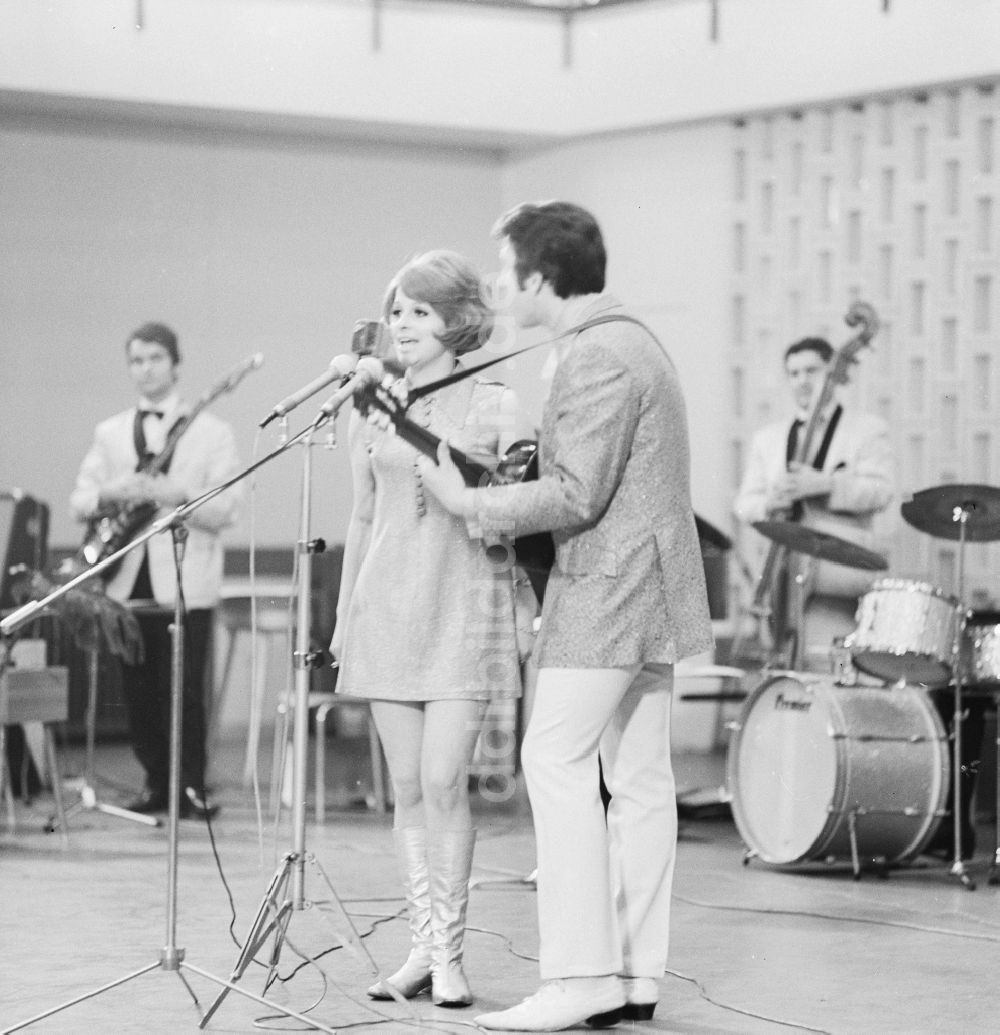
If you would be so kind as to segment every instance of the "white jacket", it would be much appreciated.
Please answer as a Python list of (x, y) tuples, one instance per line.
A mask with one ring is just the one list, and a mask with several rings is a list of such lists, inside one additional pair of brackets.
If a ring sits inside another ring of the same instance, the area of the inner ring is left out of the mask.
[[(219, 601), (223, 572), (223, 551), (219, 533), (235, 522), (242, 497), (239, 484), (200, 506), (187, 519), (188, 534), (182, 568), (184, 598), (188, 608), (211, 608)], [(241, 469), (231, 426), (203, 410), (178, 439), (168, 476), (185, 490), (190, 500), (227, 481)], [(101, 487), (135, 470), (138, 460), (133, 440), (133, 426), (136, 409), (132, 407), (101, 422), (96, 426), (93, 442), (82, 463), (70, 501), (71, 513), (82, 522), (96, 513)], [(155, 599), (161, 606), (174, 607), (176, 584), (172, 534), (166, 530), (147, 541), (151, 582)], [(106, 587), (110, 598), (122, 601), (129, 597), (141, 564), (143, 550), (138, 548), (128, 553)], [(163, 509), (158, 516), (171, 512)]]
[[(889, 543), (883, 531), (874, 527), (876, 515), (886, 510), (894, 497), (894, 462), (888, 426), (882, 418), (844, 408), (834, 434), (822, 469), (833, 477), (830, 495), (807, 501), (807, 524), (863, 547), (885, 553)], [(746, 469), (734, 505), (735, 517), (748, 524), (769, 519), (766, 501), (786, 470), (786, 449), (791, 420), (769, 424), (753, 436)], [(858, 570), (851, 578), (845, 566), (824, 563), (817, 566), (815, 591), (851, 595), (861, 592), (873, 579), (872, 573)]]

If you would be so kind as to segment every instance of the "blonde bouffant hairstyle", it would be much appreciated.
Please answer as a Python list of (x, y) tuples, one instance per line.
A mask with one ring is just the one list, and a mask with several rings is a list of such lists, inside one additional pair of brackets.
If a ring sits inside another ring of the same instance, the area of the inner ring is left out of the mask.
[(383, 318), (387, 326), (391, 321), (391, 314), (397, 291), (401, 291), (410, 298), (432, 307), (444, 321), (445, 329), (440, 338), (443, 345), (457, 355), (476, 350), (485, 344), (493, 331), (494, 315), (486, 301), (484, 288), (479, 273), (470, 261), (456, 252), (445, 250), (434, 250), (416, 256), (399, 271), (388, 286), (383, 303)]

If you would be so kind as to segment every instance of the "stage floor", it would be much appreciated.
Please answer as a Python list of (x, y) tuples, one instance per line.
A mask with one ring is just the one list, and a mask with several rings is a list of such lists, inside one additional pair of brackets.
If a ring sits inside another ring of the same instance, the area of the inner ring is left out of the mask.
[[(968, 866), (977, 890), (964, 889), (945, 862), (922, 858), (884, 878), (867, 873), (855, 881), (849, 865), (776, 868), (755, 860), (744, 866), (742, 841), (724, 814), (683, 822), (676, 871), (670, 964), (653, 1021), (619, 1026), (619, 1030), (698, 1033), (829, 1032), (971, 1033), (1000, 1030), (1000, 888), (986, 884), (994, 830), (979, 826), (980, 853)], [(0, 1031), (14, 1030), (24, 1021), (89, 993), (96, 994), (25, 1029), (44, 1033), (193, 1033), (238, 963), (240, 947), (296, 839), (287, 810), (277, 824), (267, 813), (256, 816), (253, 791), (240, 784), (245, 743), (235, 736), (214, 752), (213, 781), (222, 810), (209, 829), (200, 821), (180, 821), (175, 896), (168, 876), (168, 832), (86, 809), (70, 818), (68, 847), (42, 829), (52, 805), (48, 795), (16, 807), (17, 830), (0, 825)], [(537, 988), (534, 861), (530, 814), (523, 790), (475, 798), (478, 839), (466, 945), (466, 969), (478, 999), (471, 1010), (442, 1010), (421, 996), (408, 1007), (367, 1000), (371, 958), (389, 973), (405, 956), (407, 935), (391, 847), (390, 816), (366, 809), (367, 740), (336, 735), (328, 741), (328, 784), (332, 805), (322, 826), (308, 813), (304, 837), (307, 861), (290, 869), (289, 896), (301, 874), (301, 909), (292, 910), (267, 1006), (229, 991), (205, 1030), (232, 1033), (304, 1029), (279, 1008), (303, 1013), (330, 1029), (381, 1032), (470, 1030), (474, 1014), (512, 1005)], [(139, 772), (125, 744), (99, 745), (95, 765), (100, 799), (121, 804), (135, 789)], [(724, 756), (697, 754), (675, 758), (679, 787), (716, 787), (722, 782)], [(263, 993), (269, 941), (236, 983), (253, 994)], [(73, 745), (61, 750), (61, 766), (68, 775), (82, 770), (83, 750)], [(358, 958), (338, 947), (354, 926), (364, 947)], [(181, 968), (159, 962), (164, 948), (184, 954)]]

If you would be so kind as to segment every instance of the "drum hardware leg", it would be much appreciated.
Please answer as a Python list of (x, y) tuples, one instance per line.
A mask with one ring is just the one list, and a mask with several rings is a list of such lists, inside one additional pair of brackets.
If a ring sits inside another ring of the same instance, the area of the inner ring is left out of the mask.
[(950, 875), (958, 877), (963, 886), (970, 890), (975, 890), (976, 884), (969, 875), (963, 862), (959, 860), (952, 864)]
[[(87, 651), (88, 658), (87, 700), (85, 718), (85, 753), (84, 772), (80, 785), (80, 798), (63, 813), (63, 818), (67, 819), (79, 811), (95, 811), (144, 825), (159, 828), (162, 824), (160, 818), (154, 815), (142, 814), (104, 802), (98, 797), (95, 767), (95, 748), (99, 685), (99, 645)], [(50, 832), (55, 829), (57, 820), (62, 823), (58, 813), (50, 817), (45, 829)]]
[(988, 884), (994, 886), (1000, 884), (1000, 693), (993, 693), (993, 699), (997, 714), (996, 727), (996, 755), (995, 759), (996, 781), (995, 849), (993, 861), (989, 869)]
[[(964, 620), (955, 624), (952, 651), (952, 664), (954, 676), (953, 749), (953, 800), (952, 804), (953, 830), (953, 861), (950, 874), (957, 877), (968, 890), (975, 890), (975, 884), (969, 876), (963, 861), (961, 846), (963, 813), (962, 800), (962, 771), (963, 683), (965, 675), (961, 648), (965, 625)], [(964, 599), (966, 530), (969, 516), (975, 509), (974, 504), (964, 503), (953, 508), (952, 521), (958, 525), (958, 554), (957, 597), (960, 602)]]
[(852, 867), (855, 881), (860, 880), (861, 874), (861, 870), (857, 840), (856, 818), (857, 814), (857, 810), (851, 810), (848, 814), (848, 827), (851, 851)]
[(797, 569), (793, 578), (790, 591), (791, 595), (792, 626), (789, 632), (790, 649), (788, 655), (788, 666), (793, 671), (798, 671), (802, 665), (804, 630), (806, 605), (806, 597), (808, 592), (807, 583), (810, 572), (807, 559), (807, 563), (805, 568), (800, 564), (796, 565)]
[(759, 853), (754, 848), (746, 848), (743, 854), (742, 861), (742, 866), (748, 866), (751, 860), (757, 857)]
[(953, 796), (952, 807), (953, 829), (953, 861), (950, 874), (957, 877), (966, 888), (971, 891), (975, 889), (975, 883), (968, 875), (962, 856), (962, 836), (963, 808), (961, 791), (962, 787), (962, 780), (965, 769), (961, 762), (962, 754), (962, 737), (963, 715), (962, 700), (963, 678), (960, 661), (956, 666), (956, 674), (954, 694), (955, 700), (953, 726)]

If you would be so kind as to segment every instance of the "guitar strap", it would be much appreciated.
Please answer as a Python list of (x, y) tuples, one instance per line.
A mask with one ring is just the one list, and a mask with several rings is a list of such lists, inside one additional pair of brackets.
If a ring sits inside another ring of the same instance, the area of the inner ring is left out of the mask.
[(629, 322), (637, 325), (645, 330), (667, 356), (666, 351), (653, 332), (641, 321), (634, 317), (624, 314), (604, 314), (587, 320), (566, 330), (557, 336), (500, 356), (477, 365), (463, 369), (429, 384), (412, 389), (409, 393), (407, 407), (415, 400), (439, 389), (460, 381), (478, 372), (486, 369), (496, 364), (541, 347), (552, 344), (598, 325), (614, 322)]

